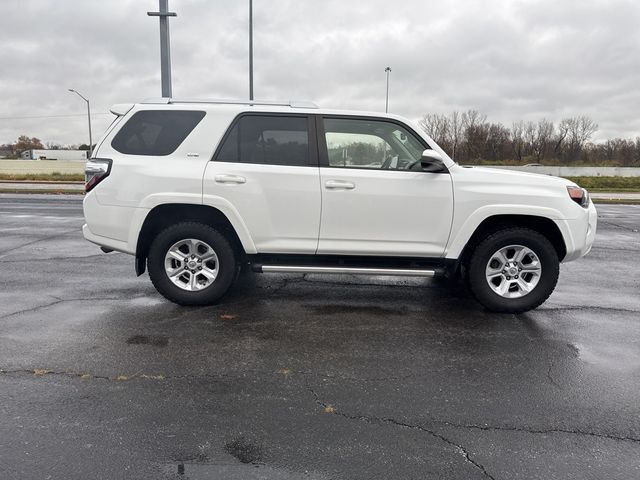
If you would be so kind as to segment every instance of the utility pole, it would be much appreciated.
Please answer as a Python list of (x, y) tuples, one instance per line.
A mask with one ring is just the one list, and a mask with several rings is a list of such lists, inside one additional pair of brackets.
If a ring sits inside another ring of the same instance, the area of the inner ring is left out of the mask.
[(92, 142), (91, 116), (90, 107), (90, 103), (88, 99), (78, 92), (76, 90), (69, 88), (68, 91), (76, 94), (81, 98), (87, 103), (88, 124), (89, 132), (89, 145), (88, 158), (90, 158), (92, 154), (93, 143)]
[(147, 16), (155, 16), (159, 17), (160, 31), (160, 45), (161, 67), (161, 83), (162, 97), (167, 98), (172, 98), (171, 68), (170, 47), (169, 24), (168, 17), (176, 17), (177, 13), (168, 11), (168, 0), (159, 0), (159, 12), (147, 12)]
[(253, 82), (253, 0), (249, 0), (249, 99), (254, 101)]
[(385, 113), (388, 113), (388, 109), (389, 89), (389, 75), (391, 71), (391, 69), (388, 65), (385, 69), (386, 75), (386, 94), (385, 109)]

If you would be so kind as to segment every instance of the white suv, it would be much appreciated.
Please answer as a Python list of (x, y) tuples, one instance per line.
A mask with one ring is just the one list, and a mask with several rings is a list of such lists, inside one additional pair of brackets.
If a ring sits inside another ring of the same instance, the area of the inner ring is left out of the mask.
[(86, 184), (84, 237), (107, 251), (115, 250), (134, 255), (136, 272), (141, 275), (147, 266), (153, 285), (169, 300), (184, 305), (213, 304), (229, 289), (241, 265), (249, 263), (255, 272), (307, 272), (412, 276), (464, 275), (476, 300), (494, 312), (522, 312), (536, 307), (547, 299), (557, 283), (560, 263), (576, 259), (588, 253), (594, 240), (597, 215), (586, 191), (562, 178), (498, 170), (459, 166), (413, 123), (399, 116), (319, 109), (314, 104), (177, 100), (167, 98), (113, 106), (112, 111), (117, 117), (98, 144), (86, 168)]

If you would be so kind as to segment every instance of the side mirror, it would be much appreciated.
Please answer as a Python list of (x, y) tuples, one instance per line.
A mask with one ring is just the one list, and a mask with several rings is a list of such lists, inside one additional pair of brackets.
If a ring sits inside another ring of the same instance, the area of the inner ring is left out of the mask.
[(437, 173), (443, 173), (448, 171), (444, 163), (443, 159), (441, 155), (435, 151), (431, 149), (426, 149), (422, 154), (421, 161), (420, 159), (422, 170), (426, 172)]

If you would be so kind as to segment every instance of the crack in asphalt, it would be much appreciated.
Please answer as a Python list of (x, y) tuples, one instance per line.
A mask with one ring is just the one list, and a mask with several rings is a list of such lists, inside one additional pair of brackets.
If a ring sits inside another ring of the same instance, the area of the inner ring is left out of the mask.
[(507, 426), (478, 425), (474, 424), (458, 424), (450, 422), (436, 420), (432, 422), (455, 428), (488, 431), (500, 431), (519, 432), (533, 434), (550, 434), (554, 433), (587, 436), (607, 439), (617, 441), (623, 441), (627, 442), (640, 443), (640, 438), (601, 433), (575, 429), (572, 430), (559, 428), (539, 429), (521, 427)]
[[(25, 309), (5, 314), (0, 316), (0, 320), (12, 317), (21, 314), (33, 312), (63, 303), (68, 302), (100, 301), (111, 301), (122, 300), (122, 297), (102, 297), (80, 298), (75, 298), (65, 299), (57, 297), (53, 295), (47, 295), (50, 297), (55, 299), (54, 301)], [(146, 295), (141, 297), (133, 297), (130, 299), (141, 298), (146, 298)]]
[(598, 221), (600, 223), (613, 226), (621, 229), (629, 231), (633, 233), (638, 233), (639, 231), (640, 230), (634, 228), (608, 221), (603, 220), (599, 218)]
[[(405, 423), (389, 417), (378, 417), (358, 414), (352, 415), (341, 411), (331, 404), (324, 402), (317, 393), (310, 385), (306, 383), (306, 388), (313, 396), (315, 401), (326, 413), (340, 416), (346, 419), (362, 421), (371, 424), (381, 424), (385, 423), (405, 428), (415, 429), (426, 433), (454, 447), (464, 456), (466, 460), (478, 469), (488, 478), (495, 479), (482, 464), (472, 458), (465, 447), (435, 430), (430, 429), (422, 425)], [(451, 428), (470, 430), (509, 432), (516, 432), (536, 435), (561, 434), (585, 436), (624, 442), (640, 443), (640, 438), (588, 431), (577, 429), (553, 428), (539, 429), (523, 427), (468, 424), (461, 424), (447, 421), (431, 420), (429, 422)]]
[(496, 479), (486, 469), (482, 464), (472, 458), (469, 452), (462, 445), (457, 443), (445, 436), (435, 431), (426, 428), (420, 425), (413, 425), (398, 421), (392, 418), (378, 417), (374, 417), (362, 415), (350, 415), (339, 411), (329, 404), (323, 402), (313, 388), (307, 385), (308, 391), (313, 395), (315, 402), (325, 410), (325, 412), (343, 417), (350, 420), (364, 421), (366, 423), (372, 424), (376, 423), (380, 424), (385, 423), (404, 428), (414, 429), (426, 433), (435, 438), (440, 440), (453, 447), (461, 453), (466, 462), (470, 464), (480, 471), (484, 476), (492, 480)]
[(557, 383), (552, 374), (552, 371), (554, 366), (554, 362), (550, 360), (546, 376), (550, 382), (553, 386), (559, 389), (562, 389), (562, 386), (558, 383)]
[[(96, 257), (102, 257), (107, 254), (95, 254), (83, 256), (63, 257), (55, 257), (35, 259), (29, 259), (29, 263), (38, 262), (47, 262), (59, 260), (77, 260), (88, 259)], [(12, 260), (6, 260), (0, 261), (0, 263), (7, 263), (5, 264), (14, 263), (24, 263), (25, 261), (23, 257), (22, 259)]]
[[(87, 372), (49, 370), (44, 368), (35, 368), (5, 369), (0, 367), (0, 375), (8, 375), (15, 374), (39, 377), (50, 376), (61, 376), (86, 380), (96, 379), (123, 382), (137, 379), (146, 380), (163, 381), (181, 379), (194, 379), (209, 378), (214, 380), (246, 378), (246, 374), (263, 375), (269, 375), (278, 374), (287, 377), (291, 374), (315, 375), (319, 377), (336, 378), (336, 376), (284, 370), (277, 371), (243, 370), (242, 375), (221, 373), (211, 374), (205, 373), (197, 374), (169, 375), (144, 373), (140, 370), (132, 374), (122, 374), (113, 376), (103, 375), (98, 375)], [(452, 428), (471, 430), (513, 432), (533, 434), (565, 434), (594, 437), (617, 441), (640, 443), (640, 437), (626, 436), (575, 429), (557, 428), (537, 428), (502, 425), (483, 425), (468, 423), (457, 423), (443, 420), (429, 419), (430, 423)], [(420, 425), (414, 425), (398, 421), (392, 418), (361, 415), (351, 415), (340, 411), (330, 404), (323, 401), (317, 393), (305, 380), (303, 385), (314, 396), (315, 402), (328, 413), (335, 414), (348, 419), (364, 421), (368, 423), (387, 423), (406, 428), (418, 429), (455, 447), (464, 455), (467, 460), (485, 473), (488, 477), (492, 478), (481, 464), (471, 458), (467, 450), (462, 446), (441, 434)]]
[(101, 380), (117, 381), (121, 382), (135, 379), (156, 380), (163, 380), (167, 378), (162, 375), (150, 374), (144, 374), (139, 371), (131, 375), (119, 375), (115, 376), (97, 375), (86, 372), (78, 372), (56, 371), (39, 368), (33, 369), (19, 369), (7, 370), (0, 368), (0, 375), (25, 374), (36, 377), (53, 376), (60, 376), (74, 378), (80, 378), (84, 380), (96, 379)]
[(50, 240), (67, 235), (73, 233), (77, 233), (79, 229), (75, 227), (73, 230), (69, 230), (58, 234), (48, 236), (44, 238), (25, 243), (20, 245), (0, 252), (0, 258), (4, 257), (9, 253), (34, 244)]

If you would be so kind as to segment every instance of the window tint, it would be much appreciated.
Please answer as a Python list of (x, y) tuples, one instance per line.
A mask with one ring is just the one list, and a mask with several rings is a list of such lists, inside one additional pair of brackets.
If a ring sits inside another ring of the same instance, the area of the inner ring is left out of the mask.
[(172, 154), (191, 132), (204, 116), (206, 112), (198, 111), (158, 110), (137, 111), (119, 131), (115, 136), (111, 144), (114, 149), (121, 153), (135, 155), (147, 155), (159, 156)]
[(308, 122), (306, 117), (299, 117), (244, 115), (237, 120), (221, 146), (216, 157), (216, 161), (276, 165), (309, 166), (309, 147)]
[(385, 121), (337, 118), (324, 118), (324, 125), (329, 164), (332, 167), (342, 167), (401, 170), (410, 168), (419, 169), (419, 162), (425, 147), (414, 135), (404, 128), (397, 124)]

